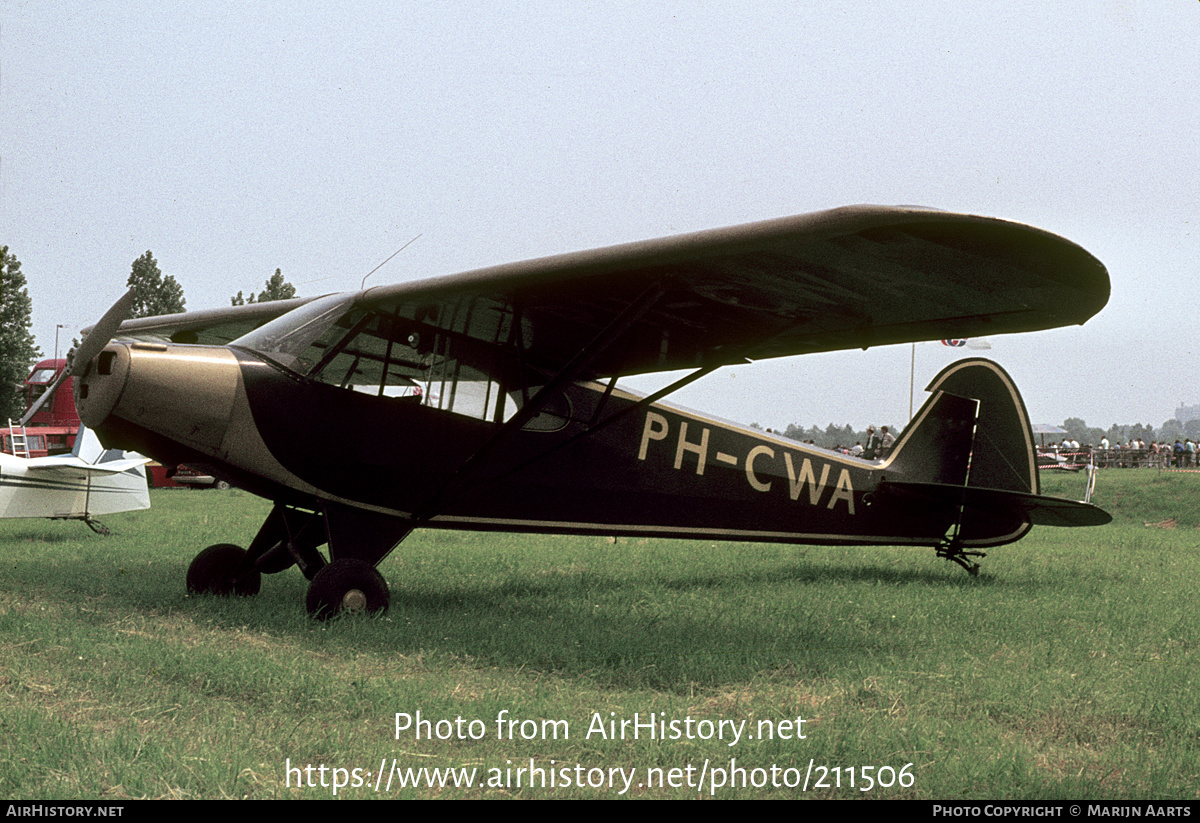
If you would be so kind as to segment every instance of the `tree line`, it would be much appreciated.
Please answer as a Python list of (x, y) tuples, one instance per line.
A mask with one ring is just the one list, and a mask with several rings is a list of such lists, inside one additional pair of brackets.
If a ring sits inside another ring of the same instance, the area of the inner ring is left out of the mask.
[[(0, 246), (0, 423), (20, 417), (24, 410), (20, 387), (42, 355), (32, 332), (32, 304), (20, 262), (7, 246)], [(126, 285), (134, 289), (135, 296), (130, 316), (136, 318), (184, 312), (186, 303), (182, 287), (174, 277), (162, 273), (150, 250), (133, 261)], [(241, 290), (230, 299), (233, 306), (292, 298), (296, 296), (295, 287), (284, 279), (279, 268), (265, 283), (265, 288), (256, 294), (252, 289), (246, 298)]]
[[(829, 449), (850, 449), (857, 443), (867, 446), (868, 436), (866, 430), (856, 431), (849, 423), (842, 426), (831, 423), (823, 429), (815, 425), (807, 428), (792, 423), (782, 430), (765, 429), (798, 441)], [(902, 427), (889, 426), (889, 430), (899, 439)], [(757, 423), (751, 423), (751, 428), (764, 429)], [(879, 432), (878, 425), (875, 433)]]

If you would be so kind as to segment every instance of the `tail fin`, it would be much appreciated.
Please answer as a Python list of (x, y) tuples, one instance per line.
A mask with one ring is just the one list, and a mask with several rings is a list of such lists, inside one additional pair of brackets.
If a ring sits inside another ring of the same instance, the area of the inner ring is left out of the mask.
[[(105, 451), (94, 431), (82, 425), (77, 434), (72, 453), (86, 463), (93, 464), (100, 462), (105, 455)], [(118, 456), (124, 455), (118, 452)]]
[(889, 463), (905, 480), (952, 484), (1036, 494), (1040, 491), (1032, 431), (1023, 401), (1012, 379), (997, 363), (984, 359), (966, 359), (950, 365), (937, 375), (927, 389), (932, 395), (899, 440)]
[(998, 545), (1020, 539), (1032, 525), (1098, 525), (1112, 520), (1106, 512), (1087, 504), (1041, 496), (1033, 437), (1025, 406), (1010, 376), (996, 363), (983, 359), (967, 359), (950, 365), (936, 376), (927, 389), (932, 395), (903, 434), (883, 466), (889, 491), (942, 508), (948, 504), (959, 507), (956, 540), (966, 546)]

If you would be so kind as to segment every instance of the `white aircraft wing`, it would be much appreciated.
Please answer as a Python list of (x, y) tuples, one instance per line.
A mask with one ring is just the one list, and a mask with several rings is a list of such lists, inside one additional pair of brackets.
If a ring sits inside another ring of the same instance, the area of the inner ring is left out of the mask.
[(129, 471), (150, 462), (150, 458), (126, 458), (106, 461), (101, 463), (92, 464), (72, 455), (30, 458), (25, 465), (26, 470), (35, 474), (58, 474), (64, 476), (73, 476), (81, 472), (92, 475), (112, 475)]

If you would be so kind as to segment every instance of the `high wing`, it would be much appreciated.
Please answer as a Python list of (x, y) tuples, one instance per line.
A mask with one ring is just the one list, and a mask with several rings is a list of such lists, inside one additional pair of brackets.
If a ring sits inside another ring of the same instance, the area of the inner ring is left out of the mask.
[[(271, 320), (308, 302), (314, 298), (295, 298), (220, 309), (213, 309), (127, 320), (120, 325), (119, 338), (136, 340), (209, 345), (224, 345)], [(91, 326), (83, 331), (91, 332)]]
[(627, 324), (618, 341), (603, 348), (583, 376), (645, 373), (775, 357), (925, 340), (1030, 331), (1083, 322), (1104, 307), (1109, 295), (1108, 273), (1099, 261), (1074, 243), (1039, 229), (1000, 220), (921, 209), (860, 206), (517, 263), (431, 280), (370, 289), (359, 297), (360, 305), (389, 310), (491, 343), (520, 342), (526, 363), (555, 372), (615, 325)]
[[(1107, 303), (1110, 283), (1104, 265), (1077, 245), (1040, 229), (996, 219), (911, 207), (854, 206), (827, 211), (532, 260), (408, 283), (371, 288), (354, 296), (356, 305), (373, 313), (516, 350), (526, 365), (557, 374), (582, 352), (590, 352), (588, 362), (569, 369), (572, 379), (703, 367), (757, 359), (946, 338), (969, 338), (1083, 323)], [(296, 300), (125, 322), (120, 336), (156, 335), (176, 342), (229, 343), (240, 329), (249, 329), (308, 301)]]

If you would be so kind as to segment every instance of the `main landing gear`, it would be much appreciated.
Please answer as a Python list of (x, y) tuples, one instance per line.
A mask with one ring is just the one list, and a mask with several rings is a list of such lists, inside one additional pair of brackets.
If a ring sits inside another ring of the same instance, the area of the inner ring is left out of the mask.
[(386, 581), (374, 566), (361, 560), (351, 558), (336, 560), (322, 568), (312, 579), (306, 595), (306, 609), (311, 616), (322, 619), (345, 612), (383, 613), (388, 609), (390, 595)]
[(261, 575), (257, 570), (242, 571), (247, 553), (240, 547), (230, 544), (217, 544), (208, 547), (197, 555), (189, 566), (186, 579), (188, 592), (194, 594), (206, 594), (250, 596), (260, 593)]
[[(329, 508), (314, 512), (277, 504), (247, 551), (229, 543), (211, 546), (198, 554), (187, 571), (187, 587), (189, 594), (254, 595), (260, 591), (261, 575), (281, 572), (296, 565), (310, 581), (305, 604), (310, 617), (323, 620), (345, 613), (386, 613), (390, 598), (388, 585), (375, 566), (411, 529), (402, 521)], [(318, 547), (328, 543), (332, 560), (327, 562)]]
[[(388, 585), (376, 568), (363, 560), (349, 558), (336, 560), (321, 567), (312, 578), (306, 596), (306, 607), (310, 616), (324, 620), (345, 613), (385, 613), (391, 600)], [(252, 596), (260, 592), (261, 572), (247, 561), (248, 553), (236, 545), (218, 544), (209, 547), (198, 554), (189, 567), (186, 580), (189, 594), (200, 594)]]

